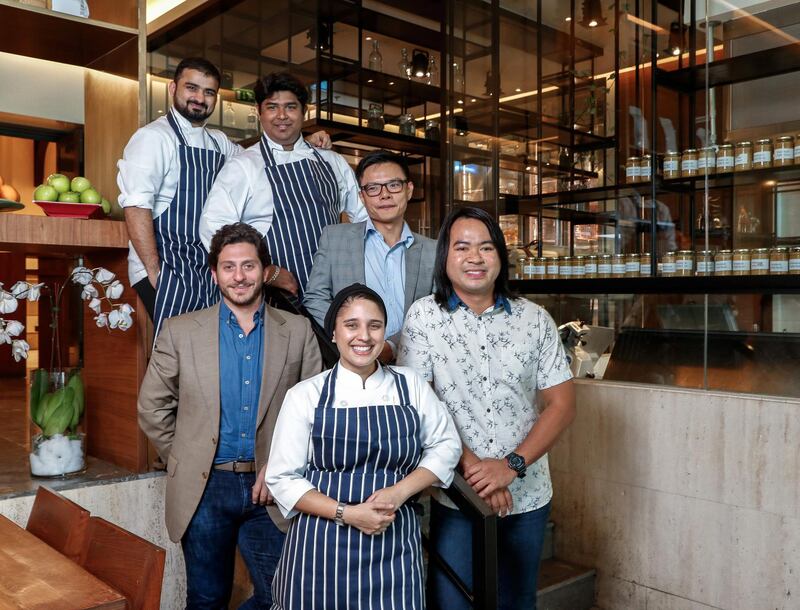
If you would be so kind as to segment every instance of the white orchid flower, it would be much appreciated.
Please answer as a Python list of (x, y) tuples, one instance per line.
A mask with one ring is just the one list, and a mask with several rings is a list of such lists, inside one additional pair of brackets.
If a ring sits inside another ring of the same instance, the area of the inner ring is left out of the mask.
[(30, 286), (27, 282), (23, 281), (17, 281), (12, 287), (10, 291), (13, 296), (18, 299), (25, 299), (29, 290)]
[(123, 303), (123, 304), (119, 306), (120, 312), (130, 314), (135, 312), (135, 310), (131, 305), (127, 303)]
[(41, 289), (44, 283), (37, 283), (39, 284), (28, 285), (27, 301), (34, 302), (38, 301), (41, 295)]
[(12, 337), (18, 336), (23, 332), (25, 328), (23, 324), (16, 320), (11, 320), (6, 322), (5, 329), (5, 333)]
[(105, 288), (106, 297), (113, 300), (121, 297), (124, 289), (124, 287), (119, 280), (115, 280)]
[(95, 280), (100, 283), (104, 285), (109, 284), (114, 281), (116, 277), (114, 273), (104, 268), (100, 267), (97, 270), (95, 274)]
[(115, 309), (108, 313), (108, 328), (114, 329), (118, 327), (120, 321), (121, 315), (119, 310)]
[(81, 294), (81, 300), (87, 300), (99, 297), (98, 289), (91, 283), (84, 285)]
[(101, 313), (94, 318), (97, 326), (101, 328), (109, 326), (108, 315), (105, 313)]
[(120, 309), (119, 312), (120, 318), (117, 326), (121, 331), (126, 331), (132, 327), (133, 323), (132, 317), (129, 312)]
[(0, 291), (0, 314), (5, 314), (12, 313), (17, 310), (18, 305), (17, 300), (11, 293), (1, 290)]
[(89, 304), (88, 305), (89, 308), (97, 314), (101, 314), (101, 302), (99, 298), (92, 298)]
[(12, 343), (11, 335), (5, 331), (5, 325), (0, 325), (0, 345), (8, 343), (8, 345)]
[(92, 282), (93, 278), (93, 274), (91, 270), (83, 266), (79, 266), (74, 268), (71, 274), (71, 278), (73, 283), (81, 285), (86, 285)]
[(16, 362), (19, 362), (23, 358), (27, 359), (30, 346), (26, 341), (22, 340), (14, 340), (12, 344), (12, 354)]

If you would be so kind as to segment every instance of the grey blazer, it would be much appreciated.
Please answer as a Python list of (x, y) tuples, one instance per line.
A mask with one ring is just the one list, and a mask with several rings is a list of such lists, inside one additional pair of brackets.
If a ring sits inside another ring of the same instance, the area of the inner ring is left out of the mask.
[[(323, 229), (304, 296), (304, 305), (320, 324), (324, 326), (324, 319), (334, 295), (344, 288), (356, 282), (365, 283), (365, 261), (364, 238), (366, 222), (328, 225)], [(433, 274), (436, 246), (436, 241), (414, 233), (414, 242), (406, 252), (406, 268), (404, 314), (413, 302), (432, 293), (433, 289)], [(399, 334), (388, 338), (397, 345)]]

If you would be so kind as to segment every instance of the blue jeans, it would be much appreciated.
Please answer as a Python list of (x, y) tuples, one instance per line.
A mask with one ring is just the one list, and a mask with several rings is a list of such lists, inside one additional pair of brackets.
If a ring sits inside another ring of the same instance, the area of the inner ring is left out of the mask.
[(232, 590), (236, 549), (237, 545), (246, 564), (254, 587), (254, 595), (239, 608), (248, 610), (269, 609), (272, 603), (271, 584), (282, 549), (284, 534), (275, 526), (263, 506), (252, 504), (251, 496), (256, 474), (212, 470), (199, 505), (181, 541), (185, 560), (187, 577), (187, 610), (227, 610)]
[[(537, 578), (545, 531), (550, 509), (550, 503), (540, 509), (498, 519), (498, 586), (500, 610), (536, 610)], [(444, 506), (434, 500), (431, 504), (430, 535), (432, 546), (471, 590), (473, 585), (472, 562), (472, 524), (461, 512)], [(432, 610), (469, 610), (471, 606), (468, 601), (435, 564), (432, 560), (429, 564), (429, 585)]]

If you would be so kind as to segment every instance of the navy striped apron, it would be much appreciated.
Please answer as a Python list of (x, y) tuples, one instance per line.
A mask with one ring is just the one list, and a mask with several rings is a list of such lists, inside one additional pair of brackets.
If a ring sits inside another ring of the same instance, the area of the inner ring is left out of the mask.
[[(350, 526), (339, 527), (331, 520), (302, 513), (292, 520), (273, 582), (273, 610), (410, 610), (423, 608), (422, 556), (419, 523), (412, 505), (408, 502), (397, 510), (395, 521), (383, 534), (369, 536)], [(337, 363), (326, 378), (315, 414), (312, 432), (312, 455), (305, 476), (320, 492), (341, 502), (355, 504), (363, 502), (375, 491), (395, 484), (414, 470), (419, 462), (422, 450), (419, 438), (419, 417), (416, 409), (410, 402), (407, 384), (404, 376), (387, 367), (386, 371), (394, 376), (401, 404), (334, 408)]]
[(265, 136), (261, 137), (260, 145), (267, 177), (272, 189), (274, 206), (272, 225), (266, 236), (268, 250), (274, 263), (292, 272), (300, 285), (298, 296), (301, 300), (307, 282), (322, 230), (327, 225), (339, 222), (339, 202), (338, 187), (333, 169), (311, 145), (301, 139), (296, 146), (309, 146), (317, 160), (305, 159), (281, 165), (277, 164)]
[(178, 152), (180, 176), (175, 196), (169, 206), (154, 222), (155, 237), (161, 265), (156, 290), (154, 329), (156, 338), (164, 319), (210, 306), (218, 300), (218, 291), (212, 280), (207, 260), (207, 253), (199, 236), (199, 219), (209, 191), (225, 160), (216, 141), (211, 137), (215, 150), (188, 146), (171, 110), (167, 118), (179, 141)]

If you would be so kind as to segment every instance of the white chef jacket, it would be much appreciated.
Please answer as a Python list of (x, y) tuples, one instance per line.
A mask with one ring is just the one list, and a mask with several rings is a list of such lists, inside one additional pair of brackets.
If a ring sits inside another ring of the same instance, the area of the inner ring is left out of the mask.
[[(118, 170), (117, 182), (120, 191), (119, 206), (149, 208), (154, 219), (161, 215), (170, 205), (174, 197), (179, 183), (180, 169), (178, 154), (179, 140), (165, 115), (137, 130), (126, 145), (122, 159), (117, 162)], [(201, 126), (196, 127), (179, 113), (171, 109), (187, 145), (215, 151), (214, 141), (226, 160), (244, 151), (242, 147), (230, 141), (223, 132)], [(131, 286), (147, 276), (146, 269), (131, 244), (129, 244), (128, 269), (129, 279)]]
[[(251, 225), (265, 236), (269, 231), (273, 220), (274, 200), (271, 185), (267, 177), (259, 141), (222, 168), (209, 193), (200, 221), (200, 236), (207, 250), (214, 233), (224, 225), (240, 221)], [(352, 223), (366, 220), (368, 215), (358, 195), (359, 188), (352, 170), (344, 158), (331, 150), (315, 149), (318, 154), (328, 163), (333, 170), (338, 188), (340, 208), (338, 213), (345, 212)], [(313, 150), (299, 137), (291, 151), (284, 150), (283, 146), (265, 137), (278, 165), (309, 159), (316, 160)]]
[[(316, 488), (303, 476), (312, 456), (311, 433), (317, 406), (328, 371), (325, 371), (296, 385), (287, 392), (276, 423), (265, 478), (276, 503), (284, 516), (290, 518), (298, 513), (293, 507), (305, 493)], [(429, 470), (441, 481), (437, 486), (446, 487), (451, 484), (461, 453), (461, 442), (453, 420), (443, 403), (438, 399), (430, 386), (419, 374), (406, 367), (391, 367), (397, 372), (405, 376), (412, 405), (417, 409), (420, 420), (419, 432), (422, 454), (418, 466)], [(382, 365), (363, 383), (361, 376), (339, 365), (335, 389), (334, 408), (347, 408), (383, 404), (399, 404), (399, 399), (394, 377)]]

